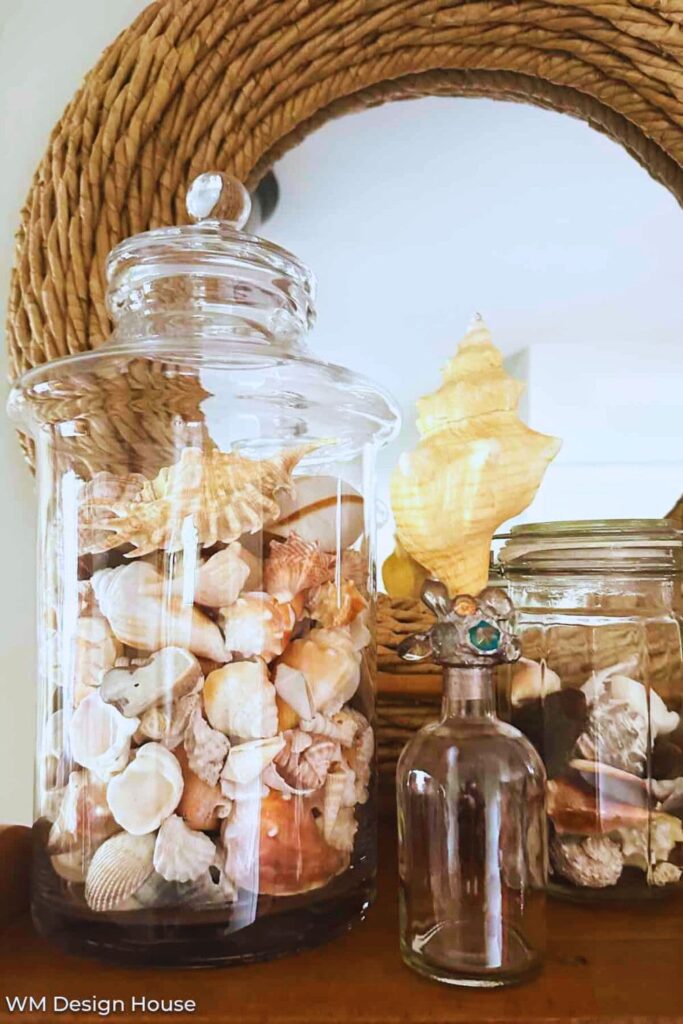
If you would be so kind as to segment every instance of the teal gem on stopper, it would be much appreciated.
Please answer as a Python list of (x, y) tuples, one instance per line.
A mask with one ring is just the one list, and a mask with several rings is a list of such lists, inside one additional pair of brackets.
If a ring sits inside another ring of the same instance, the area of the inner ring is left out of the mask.
[(470, 629), (468, 633), (469, 639), (472, 645), (478, 650), (485, 652), (492, 652), (498, 649), (501, 637), (500, 630), (491, 624), (482, 620)]

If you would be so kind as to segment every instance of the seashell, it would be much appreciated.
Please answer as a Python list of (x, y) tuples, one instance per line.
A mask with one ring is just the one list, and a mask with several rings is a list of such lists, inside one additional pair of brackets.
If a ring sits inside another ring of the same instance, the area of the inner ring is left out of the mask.
[(256, 461), (236, 453), (185, 448), (174, 465), (162, 469), (154, 480), (145, 482), (135, 496), (122, 508), (113, 509), (113, 514), (98, 517), (96, 533), (84, 550), (92, 552), (108, 550), (123, 544), (132, 544), (135, 550), (127, 557), (138, 557), (157, 550), (178, 551), (185, 547), (188, 519), (201, 546), (210, 547), (219, 542), (228, 544), (246, 533), (254, 533), (278, 519), (281, 510), (275, 498), (292, 491), (292, 472), (304, 456), (317, 449), (319, 444), (309, 444), (280, 453), (271, 459)]
[(334, 582), (327, 582), (311, 591), (308, 597), (307, 606), (310, 616), (326, 628), (340, 627), (347, 626), (356, 619), (358, 615), (367, 608), (367, 603), (352, 581), (343, 581), (339, 587)]
[(234, 804), (231, 813), (222, 823), (216, 861), (224, 876), (234, 887), (253, 893), (258, 893), (260, 826), (261, 801), (257, 797), (254, 785), (245, 788), (251, 793), (251, 799), (238, 801)]
[(196, 691), (202, 682), (201, 668), (197, 660), (191, 653), (180, 647), (166, 647), (153, 654), (147, 663), (131, 672), (121, 668), (113, 668), (106, 674), (100, 689), (101, 698), (106, 702), (115, 705), (125, 717), (137, 717), (149, 709), (163, 703), (169, 704)]
[(538, 662), (525, 658), (520, 658), (512, 668), (511, 687), (511, 702), (513, 706), (517, 706), (529, 700), (542, 699), (552, 693), (558, 692), (561, 688), (561, 681), (557, 673), (550, 669), (544, 661)]
[(343, 747), (351, 747), (359, 730), (360, 725), (356, 718), (344, 708), (340, 712), (328, 718), (319, 713), (315, 713), (311, 718), (301, 720), (298, 728), (307, 733), (315, 733), (339, 743)]
[(320, 544), (316, 541), (305, 541), (293, 531), (284, 543), (272, 542), (264, 571), (264, 583), (266, 591), (279, 602), (284, 603), (290, 602), (301, 592), (324, 583), (334, 577), (335, 556), (321, 550)]
[[(358, 824), (352, 807), (342, 807), (339, 811), (333, 826), (325, 838), (328, 845), (334, 849), (350, 854), (353, 850)], [(317, 818), (317, 824), (321, 827), (322, 818)]]
[(45, 725), (43, 733), (43, 753), (45, 757), (50, 757), (58, 759), (62, 754), (64, 747), (64, 716), (63, 709), (60, 708), (49, 716)]
[(78, 605), (78, 612), (79, 616), (84, 618), (101, 617), (92, 585), (90, 580), (79, 580), (77, 585)]
[(133, 835), (140, 836), (156, 830), (161, 824), (177, 807), (183, 793), (183, 776), (179, 762), (173, 754), (159, 743), (150, 742), (139, 748), (134, 758), (121, 774), (112, 778), (107, 787), (107, 801), (115, 819), (125, 830)]
[(219, 828), (221, 819), (229, 814), (231, 807), (231, 800), (224, 795), (221, 786), (209, 784), (198, 776), (189, 766), (189, 760), (185, 750), (182, 746), (175, 753), (181, 768), (184, 782), (183, 795), (175, 811), (191, 829), (201, 831), (213, 831)]
[(270, 532), (285, 539), (295, 533), (303, 541), (319, 544), (323, 551), (334, 552), (340, 549), (350, 548), (364, 531), (364, 502), (361, 494), (348, 483), (334, 476), (302, 476), (295, 477), (295, 491), (280, 499), (280, 519), (269, 527)]
[(196, 603), (215, 608), (227, 606), (236, 601), (249, 578), (252, 570), (250, 565), (243, 555), (243, 547), (235, 541), (209, 558), (197, 571), (194, 598)]
[(347, 708), (342, 713), (353, 720), (358, 726), (351, 749), (346, 752), (346, 760), (355, 773), (356, 797), (356, 802), (363, 804), (367, 802), (369, 794), (368, 788), (371, 776), (375, 745), (374, 734), (369, 722), (357, 709)]
[(632, 662), (625, 662), (598, 673), (594, 673), (582, 689), (589, 701), (596, 701), (604, 697), (616, 702), (625, 702), (647, 727), (648, 713), (652, 740), (674, 731), (679, 725), (680, 717), (676, 712), (670, 711), (660, 696), (652, 689), (648, 689), (640, 682), (620, 673), (620, 669), (631, 666)]
[(229, 741), (223, 733), (211, 727), (203, 717), (199, 706), (195, 706), (185, 731), (184, 744), (189, 769), (194, 773), (204, 782), (210, 786), (216, 786), (225, 762), (230, 745)]
[(339, 573), (342, 579), (352, 581), (362, 590), (368, 590), (369, 576), (368, 557), (366, 552), (347, 549), (342, 551), (340, 556), (335, 558), (335, 579)]
[(183, 604), (181, 595), (171, 592), (165, 594), (163, 577), (147, 562), (135, 562), (118, 568), (100, 570), (93, 575), (92, 582), (100, 607), (116, 637), (125, 644), (142, 650), (156, 651), (164, 647), (179, 647), (188, 649), (195, 655), (222, 662), (229, 659), (221, 633), (217, 625), (206, 615), (193, 606)]
[(238, 653), (244, 657), (262, 657), (268, 662), (283, 652), (292, 634), (296, 621), (296, 616), (291, 605), (278, 603), (275, 599), (264, 593), (248, 593), (239, 598), (230, 606), (221, 610), (221, 621), (228, 650)]
[[(219, 817), (223, 819), (229, 816), (233, 804), (246, 801), (258, 801), (268, 795), (269, 787), (264, 784), (263, 779), (257, 779), (247, 784), (238, 783), (223, 777), (220, 781), (220, 789), (226, 800), (226, 808), (219, 813)], [(272, 766), (270, 764), (264, 771), (264, 776)]]
[(580, 774), (585, 781), (596, 790), (600, 803), (605, 800), (629, 804), (635, 807), (647, 807), (649, 802), (650, 782), (631, 773), (614, 767), (610, 765), (583, 759), (572, 759), (568, 766)]
[(473, 323), (443, 373), (443, 384), (436, 392), (418, 400), (417, 426), (422, 438), (415, 451), (402, 455), (391, 480), (391, 497), (399, 541), (410, 556), (448, 587), (450, 595), (479, 593), (487, 584), (492, 536), (501, 524), (524, 510), (533, 499), (546, 468), (559, 450), (560, 440), (533, 431), (520, 420), (516, 411), (523, 385), (506, 374), (501, 353), (493, 346), (489, 332), (480, 317)]
[(318, 628), (312, 630), (306, 638), (293, 641), (287, 648), (282, 657), (282, 663), (303, 673), (312, 696), (315, 710), (327, 715), (335, 714), (353, 697), (360, 683), (360, 655), (354, 648), (350, 636), (341, 629), (326, 629)]
[(161, 743), (170, 750), (174, 750), (182, 741), (185, 735), (187, 727), (194, 712), (200, 707), (201, 699), (198, 693), (190, 693), (181, 698), (171, 705), (150, 708), (141, 715), (139, 728), (136, 737), (142, 742), (148, 739)]
[(354, 651), (360, 652), (370, 644), (372, 640), (372, 635), (367, 624), (369, 619), (370, 611), (368, 607), (357, 615), (347, 627), (351, 642)]
[(79, 617), (76, 624), (75, 638), (74, 677), (76, 684), (82, 687), (94, 688), (100, 685), (105, 673), (112, 668), (120, 652), (120, 647), (107, 620), (101, 617)]
[(93, 851), (103, 840), (119, 830), (106, 801), (106, 784), (93, 775), (83, 771), (75, 771), (70, 773), (67, 786), (63, 789), (58, 811), (48, 837), (47, 848), (49, 853), (60, 854), (69, 852), (76, 848)]
[(83, 485), (79, 494), (79, 550), (84, 553), (105, 550), (110, 536), (109, 531), (101, 527), (102, 520), (107, 519), (112, 515), (122, 515), (131, 501), (135, 500), (147, 480), (142, 474), (118, 475), (107, 472), (99, 472)]
[(683, 869), (668, 862), (659, 862), (653, 869), (650, 875), (651, 883), (658, 886), (678, 883), (683, 875)]
[(69, 724), (69, 738), (72, 756), (76, 763), (91, 770), (102, 780), (107, 780), (113, 773), (121, 770), (127, 762), (130, 753), (131, 739), (139, 724), (139, 720), (135, 718), (126, 718), (114, 707), (104, 702), (97, 690), (83, 700), (74, 712)]
[(122, 832), (106, 840), (94, 855), (87, 872), (85, 887), (85, 899), (91, 909), (97, 912), (107, 912), (118, 909), (140, 888), (154, 870), (153, 860), (155, 845), (155, 836), (150, 834), (134, 835)]
[(619, 844), (607, 836), (591, 836), (585, 839), (563, 838), (555, 835), (550, 845), (550, 853), (554, 871), (578, 886), (593, 888), (603, 888), (614, 885), (619, 881), (623, 868), (623, 860)]
[(167, 881), (189, 882), (195, 880), (207, 872), (214, 860), (216, 851), (214, 844), (209, 837), (188, 827), (182, 818), (173, 814), (162, 823), (157, 836), (154, 851), (153, 861), (156, 871)]
[(630, 828), (621, 828), (614, 831), (611, 835), (620, 842), (624, 863), (647, 871), (649, 866), (668, 859), (675, 845), (683, 841), (683, 824), (680, 819), (663, 813), (654, 813), (648, 826), (640, 829)]
[(274, 678), (274, 685), (278, 696), (295, 712), (297, 717), (303, 719), (311, 719), (315, 713), (311, 693), (303, 673), (291, 668), (282, 662), (276, 668)]
[(652, 780), (651, 785), (653, 794), (657, 800), (662, 801), (662, 810), (668, 813), (677, 815), (683, 818), (683, 776), (676, 779)]
[(563, 834), (598, 835), (611, 832), (622, 827), (631, 827), (640, 828), (647, 827), (649, 813), (647, 807), (638, 807), (631, 804), (614, 802), (606, 799), (597, 800), (595, 794), (586, 791), (563, 779), (549, 780), (547, 787), (547, 811), (553, 822), (556, 832)]
[(643, 774), (647, 762), (648, 735), (647, 720), (626, 701), (615, 701), (604, 695), (589, 705), (586, 729), (576, 740), (576, 752), (588, 760), (602, 762), (615, 768), (639, 775)]
[(315, 791), (323, 786), (331, 764), (341, 761), (342, 757), (339, 744), (325, 737), (311, 736), (296, 729), (283, 734), (285, 744), (272, 760), (280, 778), (294, 791)]
[(260, 659), (229, 664), (211, 673), (206, 680), (203, 693), (204, 706), (209, 723), (215, 728), (227, 735), (247, 739), (256, 739), (274, 736), (278, 730), (278, 718), (275, 687), (269, 681), (267, 665)]
[(92, 858), (91, 853), (82, 847), (76, 846), (65, 852), (52, 855), (50, 861), (53, 869), (58, 876), (68, 882), (82, 885), (86, 880), (88, 868)]
[(253, 740), (232, 746), (229, 752), (221, 775), (223, 779), (245, 786), (260, 776), (264, 769), (284, 747), (285, 742), (282, 736), (277, 736), (272, 738)]
[(323, 796), (322, 828), (325, 841), (329, 843), (334, 831), (340, 811), (344, 807), (352, 807), (356, 804), (355, 793), (355, 772), (342, 762), (328, 772), (325, 781)]

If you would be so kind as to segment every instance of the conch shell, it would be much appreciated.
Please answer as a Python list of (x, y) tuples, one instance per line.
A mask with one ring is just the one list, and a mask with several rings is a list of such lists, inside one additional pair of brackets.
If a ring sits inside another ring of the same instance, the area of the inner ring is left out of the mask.
[(107, 788), (107, 800), (115, 820), (129, 833), (138, 836), (155, 831), (161, 824), (177, 807), (183, 792), (183, 776), (179, 762), (170, 751), (158, 743), (150, 742), (139, 748), (134, 759), (122, 773), (112, 778)]
[(203, 691), (204, 707), (211, 727), (229, 736), (244, 739), (260, 739), (274, 736), (278, 730), (278, 718), (275, 689), (269, 679), (267, 667), (262, 659), (232, 663), (209, 674)]
[(222, 609), (221, 622), (224, 632), (226, 646), (230, 652), (237, 652), (245, 657), (262, 657), (268, 662), (283, 652), (292, 634), (296, 621), (296, 615), (291, 604), (281, 604), (268, 594), (256, 592), (244, 594), (231, 605)]
[(303, 457), (316, 449), (319, 444), (309, 444), (285, 451), (268, 460), (252, 460), (235, 452), (203, 451), (196, 448), (184, 448), (177, 463), (161, 470), (154, 480), (145, 482), (133, 499), (123, 508), (118, 504), (111, 514), (100, 517), (85, 550), (92, 552), (105, 551), (124, 544), (131, 544), (135, 547), (128, 557), (138, 557), (157, 550), (178, 551), (185, 546), (187, 522), (190, 518), (200, 545), (206, 547), (238, 540), (242, 534), (256, 532), (279, 518), (281, 510), (275, 497), (292, 492), (292, 472)]
[(166, 881), (175, 881), (183, 883), (195, 880), (207, 872), (214, 860), (216, 853), (215, 846), (209, 837), (188, 827), (182, 818), (174, 814), (167, 818), (159, 829), (154, 850), (154, 868)]
[(482, 320), (477, 319), (463, 339), (457, 353), (444, 369), (442, 386), (436, 392), (419, 400), (417, 425), (422, 439), (414, 452), (403, 454), (392, 478), (391, 493), (398, 538), (405, 550), (423, 567), (446, 584), (452, 597), (460, 593), (477, 594), (486, 586), (492, 535), (501, 524), (522, 512), (533, 499), (548, 464), (559, 451), (560, 440), (533, 431), (520, 420), (516, 411), (523, 385), (504, 372), (501, 353), (496, 349)]
[(229, 605), (236, 601), (252, 573), (251, 557), (242, 547), (239, 542), (234, 542), (210, 557), (197, 571), (194, 598), (196, 603), (207, 607), (218, 608)]
[(165, 591), (163, 579), (154, 567), (144, 562), (136, 562), (115, 568), (100, 570), (93, 575), (92, 581), (101, 611), (108, 621), (116, 637), (125, 644), (144, 651), (156, 651), (164, 647), (185, 647), (194, 654), (220, 663), (230, 660), (220, 629), (209, 617), (192, 605), (185, 605), (180, 594)]

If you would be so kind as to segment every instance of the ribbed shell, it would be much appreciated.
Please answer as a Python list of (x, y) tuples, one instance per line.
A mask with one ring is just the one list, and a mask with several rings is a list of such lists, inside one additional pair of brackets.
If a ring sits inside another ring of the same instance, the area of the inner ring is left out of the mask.
[(95, 854), (91, 862), (86, 876), (85, 893), (86, 900), (91, 909), (97, 912), (106, 912), (114, 910), (135, 893), (152, 873), (155, 844), (155, 836), (151, 834), (135, 836), (122, 832), (105, 841)]

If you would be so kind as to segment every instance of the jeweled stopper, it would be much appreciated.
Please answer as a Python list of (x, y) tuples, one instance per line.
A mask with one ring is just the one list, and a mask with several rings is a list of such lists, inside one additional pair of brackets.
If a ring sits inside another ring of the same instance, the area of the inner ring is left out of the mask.
[(459, 595), (451, 600), (446, 587), (438, 581), (427, 579), (422, 588), (422, 600), (438, 619), (429, 631), (411, 634), (399, 645), (398, 652), (403, 659), (409, 661), (421, 661), (430, 658), (443, 665), (478, 668), (518, 660), (521, 652), (518, 638), (511, 631), (515, 608), (505, 591), (499, 588), (486, 588), (476, 598), (470, 595)]
[(194, 223), (207, 220), (224, 222), (229, 224), (237, 230), (242, 229), (248, 221), (251, 211), (251, 199), (247, 190), (241, 182), (233, 176), (222, 172), (206, 172), (195, 178), (189, 187), (186, 197), (186, 208), (189, 216)]

